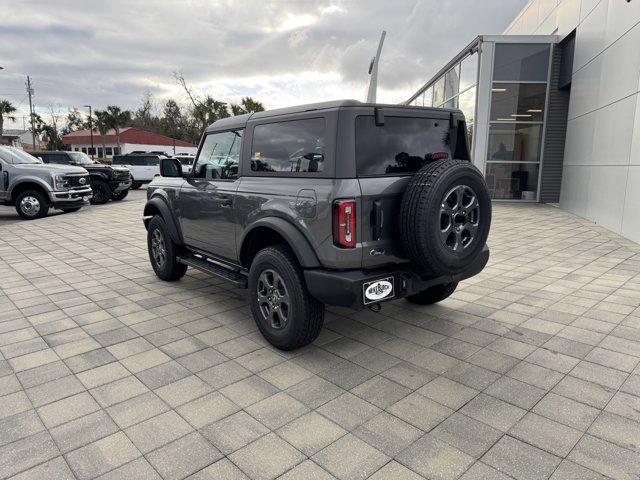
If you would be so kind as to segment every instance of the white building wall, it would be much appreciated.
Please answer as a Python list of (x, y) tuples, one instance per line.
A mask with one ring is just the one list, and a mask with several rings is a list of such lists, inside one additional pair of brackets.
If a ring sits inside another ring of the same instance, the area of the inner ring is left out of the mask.
[(561, 207), (602, 225), (635, 241), (640, 242), (640, 0), (531, 0), (507, 29), (505, 34), (556, 34), (563, 37), (576, 28), (575, 51), (561, 195)]
[[(168, 155), (173, 155), (173, 146), (145, 144), (139, 144), (121, 143), (120, 146), (122, 154), (130, 153), (136, 151), (151, 152), (149, 151), (163, 152)], [(190, 153), (195, 155), (197, 152), (197, 147), (188, 147), (176, 146), (175, 150), (177, 154), (184, 153)], [(72, 150), (81, 150), (81, 148), (87, 149), (91, 147), (90, 143), (88, 144), (75, 144), (71, 146)], [(102, 143), (94, 138), (94, 149), (102, 148)], [(118, 145), (114, 143), (105, 143), (105, 148), (114, 148)], [(111, 155), (106, 155), (107, 158), (111, 158)]]

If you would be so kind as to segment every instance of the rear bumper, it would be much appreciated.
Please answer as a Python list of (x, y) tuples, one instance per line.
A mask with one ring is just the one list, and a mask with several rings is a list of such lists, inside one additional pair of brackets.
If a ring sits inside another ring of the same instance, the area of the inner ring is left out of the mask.
[[(399, 265), (373, 270), (349, 270), (337, 271), (318, 269), (304, 270), (307, 287), (311, 295), (323, 303), (330, 305), (348, 307), (358, 309), (373, 304), (405, 297), (419, 292), (436, 285), (460, 281), (478, 274), (487, 264), (489, 257), (489, 248), (485, 245), (484, 249), (468, 269), (458, 274), (441, 276), (430, 276), (412, 269), (410, 265)], [(377, 300), (365, 299), (363, 285), (378, 281), (387, 281), (393, 285), (393, 295)]]

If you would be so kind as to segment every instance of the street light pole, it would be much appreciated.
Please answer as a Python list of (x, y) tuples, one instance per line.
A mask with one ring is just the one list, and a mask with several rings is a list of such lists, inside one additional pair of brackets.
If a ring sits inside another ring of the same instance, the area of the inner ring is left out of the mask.
[(27, 75), (27, 89), (29, 100), (30, 116), (32, 132), (32, 141), (33, 151), (36, 150), (35, 131), (34, 115), (32, 101), (33, 89), (31, 85), (30, 77)]
[[(90, 129), (91, 147), (91, 153), (92, 151), (91, 157), (93, 161), (94, 158), (94, 154), (95, 152), (93, 135), (92, 116), (92, 106), (90, 105), (84, 105), (85, 108), (86, 106), (89, 110), (89, 125)], [(103, 152), (103, 156), (104, 154), (106, 152)]]

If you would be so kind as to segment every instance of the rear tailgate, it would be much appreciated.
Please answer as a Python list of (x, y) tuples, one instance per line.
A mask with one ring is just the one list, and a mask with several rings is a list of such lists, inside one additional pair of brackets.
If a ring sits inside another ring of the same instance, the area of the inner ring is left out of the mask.
[[(400, 209), (404, 192), (412, 175), (429, 162), (444, 158), (452, 158), (452, 150), (463, 156), (456, 147), (459, 132), (450, 128), (452, 124), (457, 125), (458, 119), (463, 119), (461, 113), (428, 109), (402, 109), (383, 107), (375, 116), (373, 107), (368, 115), (356, 115), (355, 120), (355, 147), (357, 176), (359, 181), (362, 195), (360, 226), (363, 258), (362, 264), (365, 269), (406, 261), (401, 243), (399, 223)], [(463, 140), (466, 149), (466, 136)]]

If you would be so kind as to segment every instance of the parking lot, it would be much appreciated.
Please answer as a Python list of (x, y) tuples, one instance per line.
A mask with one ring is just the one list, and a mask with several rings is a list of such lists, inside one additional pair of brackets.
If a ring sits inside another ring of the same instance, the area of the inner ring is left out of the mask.
[(29, 222), (20, 220), (11, 207), (0, 207), (0, 478), (41, 479), (244, 479), (356, 479), (547, 479), (640, 479), (640, 246), (552, 206), (495, 204), (490, 263), (483, 273), (463, 283), (452, 297), (436, 306), (419, 307), (402, 300), (385, 304), (380, 313), (331, 309), (321, 335), (314, 345), (294, 352), (280, 352), (267, 345), (258, 332), (247, 307), (246, 292), (191, 269), (177, 284), (158, 281), (149, 266), (141, 214), (146, 192), (134, 191), (123, 201)]

